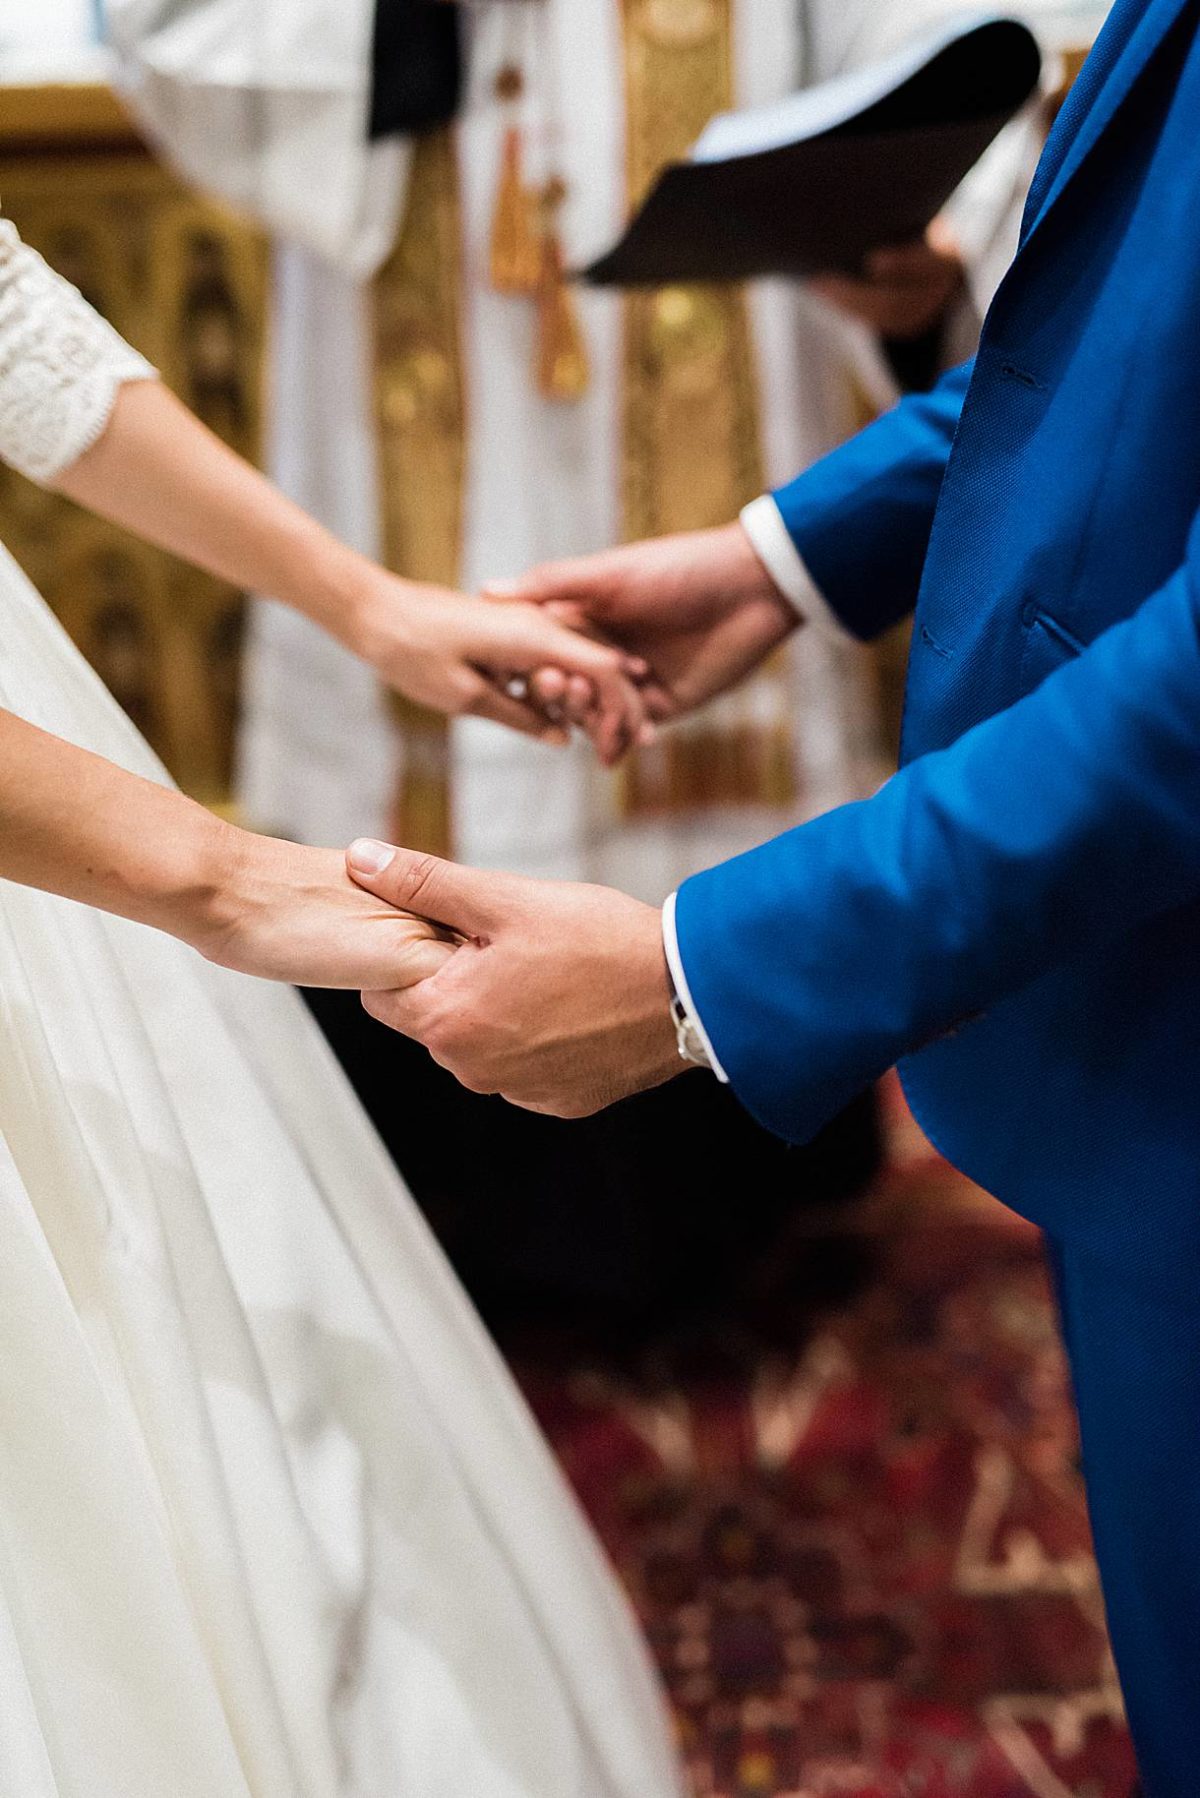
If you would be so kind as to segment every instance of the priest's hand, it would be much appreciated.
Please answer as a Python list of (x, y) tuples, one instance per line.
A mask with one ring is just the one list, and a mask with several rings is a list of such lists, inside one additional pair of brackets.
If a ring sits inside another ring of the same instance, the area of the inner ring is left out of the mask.
[(605, 888), (534, 881), (469, 869), (373, 841), (359, 841), (347, 853), (350, 877), (378, 900), (421, 914), (465, 940), (430, 978), (403, 991), (364, 993), (364, 1007), (378, 1020), (421, 1043), (470, 1090), (501, 1095), (522, 1108), (562, 1117), (587, 1116), (631, 1094), (663, 1083), (684, 1070), (677, 1051), (659, 911)]
[(813, 289), (831, 305), (888, 339), (902, 342), (920, 339), (943, 320), (962, 291), (966, 277), (962, 253), (947, 223), (935, 219), (924, 238), (910, 244), (880, 249), (869, 257), (862, 278), (831, 274), (813, 281)]
[[(591, 629), (649, 665), (652, 676), (642, 692), (652, 720), (672, 720), (742, 682), (798, 625), (798, 613), (772, 582), (740, 522), (721, 528), (654, 539), (590, 556), (539, 567), (515, 583), (492, 584), (486, 591), (495, 601), (533, 601), (576, 629)], [(534, 681), (534, 691), (542, 705), (561, 705), (572, 718), (586, 701), (586, 688), (554, 673), (543, 673)]]

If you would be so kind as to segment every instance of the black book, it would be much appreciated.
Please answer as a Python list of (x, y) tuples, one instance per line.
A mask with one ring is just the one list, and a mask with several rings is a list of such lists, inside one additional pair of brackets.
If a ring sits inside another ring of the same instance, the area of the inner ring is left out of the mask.
[(421, 133), (453, 119), (460, 102), (463, 76), (460, 8), (440, 0), (376, 0), (373, 48), (373, 77), (369, 129), (371, 141), (399, 134)]
[(1041, 52), (1032, 31), (1017, 19), (988, 15), (927, 37), (886, 62), (765, 106), (714, 118), (685, 161), (666, 168), (616, 247), (581, 273), (596, 285), (632, 286), (860, 271), (872, 250), (917, 240), (1001, 130), (1033, 95), (1041, 74)]

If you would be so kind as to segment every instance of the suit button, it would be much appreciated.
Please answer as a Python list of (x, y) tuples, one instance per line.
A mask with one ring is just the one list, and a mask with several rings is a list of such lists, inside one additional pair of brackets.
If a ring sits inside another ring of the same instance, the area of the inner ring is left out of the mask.
[(1027, 600), (1021, 609), (1021, 622), (1027, 628), (1032, 627), (1037, 620), (1039, 613), (1039, 609), (1035, 601)]

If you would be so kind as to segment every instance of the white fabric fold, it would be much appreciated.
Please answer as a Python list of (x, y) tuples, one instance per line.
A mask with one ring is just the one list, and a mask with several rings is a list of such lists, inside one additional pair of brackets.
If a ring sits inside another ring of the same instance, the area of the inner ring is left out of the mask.
[[(562, 1798), (679, 1798), (680, 1785), (656, 1687), (630, 1613), (518, 1394), (298, 997), (209, 966), (173, 939), (39, 891), (0, 882), (0, 1677), (0, 1792), (30, 1798)], [(32, 465), (14, 420), (28, 415), (39, 470), (62, 464), (138, 359), (38, 264), (0, 253), (0, 451)], [(0, 550), (0, 706), (151, 781), (164, 772), (7, 554)], [(79, 370), (64, 360), (47, 346), (83, 345)]]
[(106, 17), (123, 91), (145, 130), (186, 178), (248, 213), (274, 233), (317, 252), (347, 273), (365, 277), (382, 265), (394, 242), (406, 186), (410, 149), (400, 138), (368, 143), (375, 0), (339, 0), (334, 6), (310, 0), (106, 0)]
[[(676, 1798), (679, 1787), (652, 1677), (625, 1606), (508, 1377), (297, 998), (212, 968), (167, 937), (32, 890), (0, 884), (0, 1430), (0, 1664), (14, 1669), (0, 1727), (0, 1785), (46, 1798), (114, 1798), (170, 1791), (173, 1798), (458, 1798)], [(152, 778), (162, 773), (8, 558), (0, 554), (0, 705)]]

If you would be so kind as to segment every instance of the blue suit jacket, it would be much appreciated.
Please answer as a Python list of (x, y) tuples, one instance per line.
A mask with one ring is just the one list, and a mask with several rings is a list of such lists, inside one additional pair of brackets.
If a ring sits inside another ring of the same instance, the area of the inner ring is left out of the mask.
[(1147, 1213), (1170, 1211), (1169, 1252), (1196, 1265), (1200, 1201), (1200, 211), (1200, 5), (1194, 0), (1119, 0), (1049, 143), (1031, 195), (1020, 253), (988, 317), (978, 357), (925, 398), (913, 398), (776, 496), (797, 547), (836, 612), (859, 636), (871, 637), (916, 606), (901, 772), (874, 799), (830, 814), (684, 885), (677, 902), (680, 949), (695, 1003), (740, 1097), (775, 1132), (799, 1142), (897, 1059), (917, 1115), (943, 1151), (985, 1185), (1053, 1230), (1136, 1252), (1151, 1239)]

